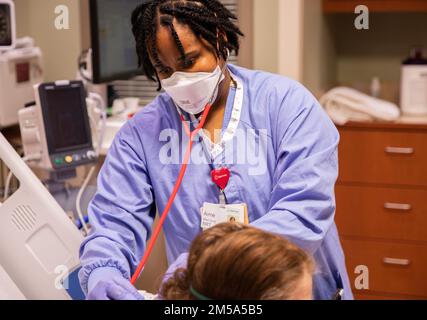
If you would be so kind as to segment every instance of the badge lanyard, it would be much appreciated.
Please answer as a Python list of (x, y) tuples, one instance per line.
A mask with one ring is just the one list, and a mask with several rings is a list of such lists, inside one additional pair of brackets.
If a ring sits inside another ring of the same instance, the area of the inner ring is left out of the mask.
[[(211, 160), (209, 164), (211, 168), (211, 180), (220, 188), (220, 194), (219, 203), (223, 205), (227, 204), (226, 196), (224, 191), (228, 184), (231, 174), (230, 170), (225, 165), (225, 146), (228, 141), (232, 140), (239, 124), (243, 102), (243, 86), (241, 80), (229, 71), (237, 85), (233, 105), (232, 114), (227, 128), (224, 133), (220, 143), (212, 146), (212, 142), (208, 141), (208, 138), (200, 131), (203, 144), (202, 147), (207, 157)], [(179, 109), (178, 110), (187, 135), (189, 136), (190, 130), (183, 115)], [(222, 156), (222, 165), (216, 169), (213, 163), (218, 156)], [(191, 117), (190, 125), (194, 122), (198, 121), (192, 114)], [(211, 146), (210, 151), (207, 145)]]
[[(230, 176), (230, 172), (229, 169), (224, 166), (218, 169), (214, 167), (213, 163), (211, 162), (210, 161), (210, 165), (212, 169), (211, 174), (212, 181), (220, 188), (221, 195), (220, 198), (220, 202), (224, 205), (226, 201), (225, 198), (224, 189), (225, 189), (229, 181)], [(180, 113), (180, 117), (187, 135), (191, 139), (193, 138), (190, 133), (190, 129), (183, 115), (181, 114)], [(203, 146), (201, 147), (205, 150)]]

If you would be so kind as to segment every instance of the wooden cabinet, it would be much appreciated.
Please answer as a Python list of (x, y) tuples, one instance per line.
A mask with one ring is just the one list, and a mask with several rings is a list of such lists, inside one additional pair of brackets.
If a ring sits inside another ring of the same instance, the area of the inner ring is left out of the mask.
[(323, 11), (326, 13), (354, 13), (354, 9), (361, 4), (368, 6), (371, 12), (427, 12), (427, 0), (367, 0), (363, 1), (357, 0), (323, 0)]
[(353, 285), (358, 274), (354, 273), (356, 266), (366, 266), (369, 271), (369, 290), (358, 290), (353, 286), (356, 299), (427, 299), (427, 125), (383, 124), (371, 124), (351, 124), (339, 127), (341, 138), (339, 149), (340, 173), (336, 188), (336, 197), (337, 203), (336, 220), (346, 258), (350, 279)]
[(387, 294), (397, 294), (417, 296), (427, 296), (427, 279), (426, 275), (427, 269), (427, 245), (423, 244), (418, 244), (368, 239), (351, 239), (347, 238), (342, 241), (344, 249), (347, 255), (346, 259), (349, 266), (355, 266), (364, 265), (368, 267), (369, 271), (369, 291)]

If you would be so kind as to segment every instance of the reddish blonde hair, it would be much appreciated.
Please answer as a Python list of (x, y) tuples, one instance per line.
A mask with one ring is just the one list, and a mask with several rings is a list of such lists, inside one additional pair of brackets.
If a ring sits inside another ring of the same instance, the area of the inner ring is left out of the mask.
[(261, 300), (265, 299), (280, 300), (292, 299), (292, 294), (299, 282), (307, 272), (311, 275), (314, 269), (313, 259), (301, 249), (283, 237), (248, 226), (235, 223), (225, 223), (216, 226), (200, 234), (193, 242), (189, 254), (187, 269), (178, 269), (172, 277), (164, 283), (159, 293), (165, 300), (191, 300), (196, 298), (190, 291), (191, 287), (201, 294), (211, 299), (218, 300)]

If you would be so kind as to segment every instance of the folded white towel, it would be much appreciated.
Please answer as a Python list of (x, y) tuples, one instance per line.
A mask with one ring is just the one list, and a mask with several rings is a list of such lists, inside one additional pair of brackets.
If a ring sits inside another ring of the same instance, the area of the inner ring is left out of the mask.
[(392, 121), (400, 117), (400, 111), (397, 105), (390, 102), (374, 98), (370, 96), (351, 88), (343, 87), (337, 87), (326, 93), (319, 101), (334, 122), (339, 125), (343, 125), (350, 121), (371, 121), (375, 120)]

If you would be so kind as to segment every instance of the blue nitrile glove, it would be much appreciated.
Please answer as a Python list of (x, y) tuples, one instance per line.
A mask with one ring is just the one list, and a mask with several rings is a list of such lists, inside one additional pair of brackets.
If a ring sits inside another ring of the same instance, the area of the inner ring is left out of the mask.
[(138, 291), (129, 281), (123, 277), (119, 270), (111, 267), (106, 267), (94, 270), (89, 277), (88, 288), (88, 294), (86, 298), (88, 300), (144, 300), (143, 296)]
[(182, 269), (180, 268), (186, 269), (188, 269), (187, 268), (189, 253), (185, 253), (183, 254), (182, 254), (170, 265), (168, 269), (164, 275), (162, 280), (162, 284), (163, 284), (169, 280), (174, 274), (177, 269)]
[(161, 294), (163, 287), (168, 280), (173, 276), (177, 269), (187, 269), (187, 268), (189, 253), (184, 253), (179, 256), (175, 262), (171, 264), (166, 272), (163, 277), (161, 287), (159, 291), (158, 298), (160, 300), (165, 300), (163, 296)]

